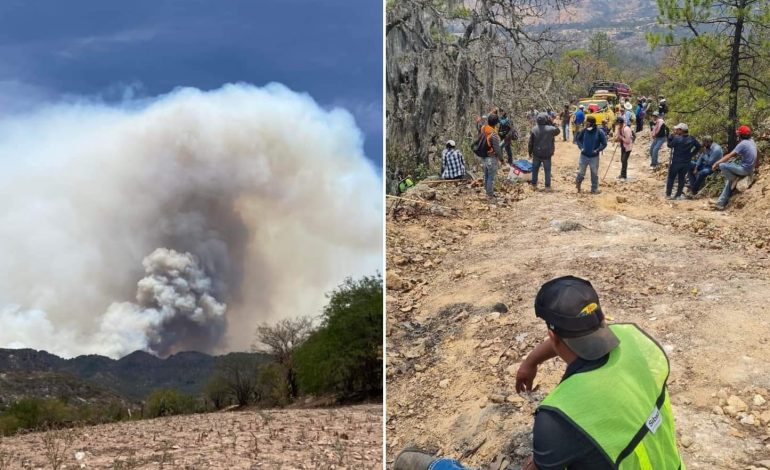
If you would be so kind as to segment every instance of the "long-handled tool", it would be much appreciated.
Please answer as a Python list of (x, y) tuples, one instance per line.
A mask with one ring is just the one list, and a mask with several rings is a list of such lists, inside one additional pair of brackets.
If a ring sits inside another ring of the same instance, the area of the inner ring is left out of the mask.
[(613, 151), (610, 162), (602, 178), (602, 182), (604, 181), (611, 166), (614, 159), (614, 155), (615, 155), (618, 148), (618, 145), (616, 145)]

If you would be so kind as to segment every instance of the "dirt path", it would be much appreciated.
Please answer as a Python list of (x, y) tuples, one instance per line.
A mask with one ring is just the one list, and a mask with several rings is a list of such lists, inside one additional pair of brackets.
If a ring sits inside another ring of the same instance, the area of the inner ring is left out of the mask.
[[(556, 359), (544, 364), (538, 376), (539, 390), (530, 395), (516, 395), (513, 376), (522, 358), (546, 335), (544, 325), (534, 317), (533, 299), (541, 283), (556, 276), (570, 274), (590, 279), (600, 294), (604, 310), (615, 322), (635, 322), (656, 337), (669, 353), (672, 366), (670, 387), (681, 447), (688, 468), (770, 468), (770, 396), (770, 258), (770, 197), (764, 195), (770, 183), (762, 177), (747, 193), (737, 196), (726, 213), (710, 211), (706, 200), (667, 201), (664, 197), (665, 174), (650, 172), (645, 154), (649, 143), (641, 134), (631, 156), (628, 182), (615, 182), (620, 167), (618, 154), (598, 195), (575, 194), (574, 180), (578, 151), (572, 144), (558, 142), (554, 163), (554, 192), (535, 192), (524, 185), (508, 185), (500, 191), (503, 201), (489, 205), (476, 185), (436, 185), (435, 204), (448, 208), (429, 212), (422, 204), (392, 209), (387, 223), (388, 317), (387, 339), (388, 375), (387, 462), (407, 443), (428, 447), (471, 464), (503, 469), (506, 462), (521, 463), (531, 451), (532, 414), (540, 399), (558, 382), (565, 365)], [(602, 176), (609, 163), (609, 149), (599, 165)], [(509, 313), (494, 312), (496, 303), (505, 303)], [(432, 200), (431, 190), (421, 196)]]
[(17, 436), (0, 440), (0, 468), (12, 470), (26, 468), (54, 468), (55, 457), (63, 466), (58, 468), (137, 469), (362, 469), (382, 469), (382, 405), (361, 405), (332, 409), (242, 411), (171, 417)]

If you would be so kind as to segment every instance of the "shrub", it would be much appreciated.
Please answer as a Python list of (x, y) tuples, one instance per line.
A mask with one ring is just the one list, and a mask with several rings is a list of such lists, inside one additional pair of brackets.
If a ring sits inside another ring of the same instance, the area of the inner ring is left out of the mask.
[(286, 373), (284, 368), (281, 364), (275, 363), (262, 365), (260, 368), (256, 386), (258, 399), (261, 404), (267, 406), (285, 406), (289, 401), (289, 385), (286, 379)]
[(62, 402), (58, 400), (34, 398), (27, 398), (12, 404), (0, 414), (0, 433), (9, 435), (21, 430), (34, 430), (44, 428), (55, 428), (70, 425), (76, 420), (76, 416), (72, 409)]
[(232, 395), (228, 383), (222, 375), (216, 372), (208, 381), (204, 389), (204, 397), (210, 402), (214, 409), (219, 410), (230, 404)]
[(193, 413), (197, 411), (197, 407), (195, 398), (173, 389), (160, 389), (151, 393), (147, 402), (147, 412), (146, 416), (151, 418), (165, 416)]

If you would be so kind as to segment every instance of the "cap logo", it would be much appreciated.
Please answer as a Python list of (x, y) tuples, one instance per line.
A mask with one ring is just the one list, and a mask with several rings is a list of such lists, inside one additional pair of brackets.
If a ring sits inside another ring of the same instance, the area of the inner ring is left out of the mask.
[(591, 303), (587, 305), (580, 311), (578, 317), (582, 317), (590, 315), (594, 313), (594, 312), (598, 307), (599, 306), (595, 303)]

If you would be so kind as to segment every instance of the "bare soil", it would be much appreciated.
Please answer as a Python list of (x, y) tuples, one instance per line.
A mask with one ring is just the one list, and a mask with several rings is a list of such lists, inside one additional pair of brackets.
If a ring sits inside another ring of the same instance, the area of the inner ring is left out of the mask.
[[(599, 293), (604, 312), (615, 322), (634, 322), (654, 336), (668, 353), (672, 367), (669, 382), (681, 452), (689, 469), (770, 468), (770, 320), (770, 211), (769, 178), (761, 177), (747, 192), (734, 196), (726, 212), (711, 211), (707, 199), (668, 201), (664, 196), (666, 170), (650, 171), (645, 130), (639, 137), (631, 157), (628, 182), (615, 181), (620, 168), (618, 151), (599, 195), (588, 195), (590, 170), (583, 184), (584, 193), (577, 195), (574, 180), (579, 150), (559, 137), (553, 162), (554, 192), (534, 191), (525, 184), (501, 184), (498, 202), (486, 202), (480, 182), (421, 185), (404, 196), (424, 203), (389, 199), (387, 227), (387, 462), (405, 445), (416, 445), (462, 460), (469, 465), (498, 469), (523, 462), (531, 452), (532, 415), (540, 400), (558, 383), (566, 365), (556, 358), (541, 366), (536, 383), (540, 386), (533, 394), (515, 394), (514, 377), (521, 360), (547, 335), (544, 324), (534, 316), (533, 301), (540, 284), (554, 277), (570, 274), (590, 279)], [(600, 176), (605, 173), (612, 151), (612, 143), (600, 160)]]
[(36, 468), (51, 469), (57, 458), (64, 464), (58, 468), (185, 469), (377, 469), (382, 468), (382, 405), (360, 405), (345, 408), (242, 411), (179, 416), (22, 435), (0, 440), (0, 469)]

